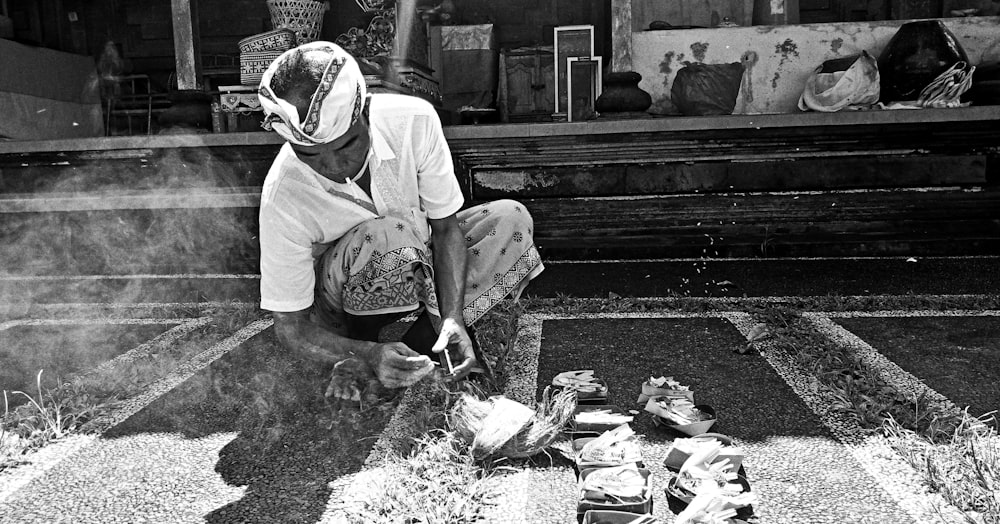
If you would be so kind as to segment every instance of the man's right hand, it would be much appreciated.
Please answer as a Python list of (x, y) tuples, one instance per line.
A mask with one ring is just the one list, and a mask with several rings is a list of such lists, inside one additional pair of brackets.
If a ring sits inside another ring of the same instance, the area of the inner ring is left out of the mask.
[(432, 360), (428, 357), (417, 353), (401, 342), (377, 343), (371, 348), (366, 356), (366, 361), (375, 373), (382, 385), (388, 388), (398, 388), (411, 386), (432, 371), (434, 367)]

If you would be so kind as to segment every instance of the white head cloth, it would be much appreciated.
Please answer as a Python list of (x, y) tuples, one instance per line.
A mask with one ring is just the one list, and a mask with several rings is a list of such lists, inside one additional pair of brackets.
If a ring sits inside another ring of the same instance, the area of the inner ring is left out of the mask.
[[(339, 46), (330, 42), (315, 41), (284, 52), (270, 65), (263, 75), (258, 92), (261, 105), (265, 113), (264, 128), (273, 130), (290, 142), (305, 146), (328, 143), (343, 135), (358, 119), (363, 108), (366, 95), (366, 84), (356, 60)], [(271, 81), (276, 71), (289, 66), (288, 60), (298, 52), (326, 51), (331, 56), (317, 89), (312, 96), (304, 122), (300, 122), (298, 111), (295, 106), (276, 96), (271, 87)]]

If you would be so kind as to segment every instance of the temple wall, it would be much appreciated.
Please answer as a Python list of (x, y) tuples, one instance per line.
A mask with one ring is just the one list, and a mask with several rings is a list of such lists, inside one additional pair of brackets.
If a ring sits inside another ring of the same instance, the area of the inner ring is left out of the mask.
[[(854, 55), (864, 50), (877, 57), (899, 27), (908, 20), (898, 21), (864, 22), (798, 25), (646, 31), (632, 33), (632, 69), (643, 76), (639, 86), (650, 93), (654, 102), (650, 112), (671, 113), (670, 91), (676, 72), (688, 63), (719, 64), (737, 62), (748, 52), (756, 53), (757, 60), (747, 67), (748, 82), (735, 112), (746, 114), (799, 112), (796, 105), (806, 79), (816, 67), (826, 60)], [(957, 37), (974, 65), (1000, 61), (1000, 17), (943, 18), (945, 24)]]

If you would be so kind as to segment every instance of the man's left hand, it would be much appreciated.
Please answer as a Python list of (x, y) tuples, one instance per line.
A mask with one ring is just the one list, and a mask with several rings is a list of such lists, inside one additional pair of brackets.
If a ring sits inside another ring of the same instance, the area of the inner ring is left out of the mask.
[(453, 366), (453, 373), (449, 378), (456, 381), (464, 378), (472, 371), (477, 362), (471, 339), (464, 324), (453, 319), (447, 318), (442, 321), (440, 333), (438, 338), (431, 350), (437, 354), (447, 350)]

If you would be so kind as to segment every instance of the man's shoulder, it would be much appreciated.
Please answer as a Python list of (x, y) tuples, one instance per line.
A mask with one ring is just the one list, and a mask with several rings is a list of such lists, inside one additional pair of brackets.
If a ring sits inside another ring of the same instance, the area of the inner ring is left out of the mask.
[(421, 98), (408, 95), (392, 93), (373, 93), (371, 99), (371, 107), (373, 114), (384, 118), (401, 117), (409, 117), (425, 115), (436, 115), (435, 109), (431, 103)]
[(262, 188), (262, 206), (273, 205), (278, 193), (286, 193), (290, 191), (295, 191), (301, 186), (306, 185), (305, 178), (296, 163), (289, 147), (286, 143), (274, 160), (265, 178)]

